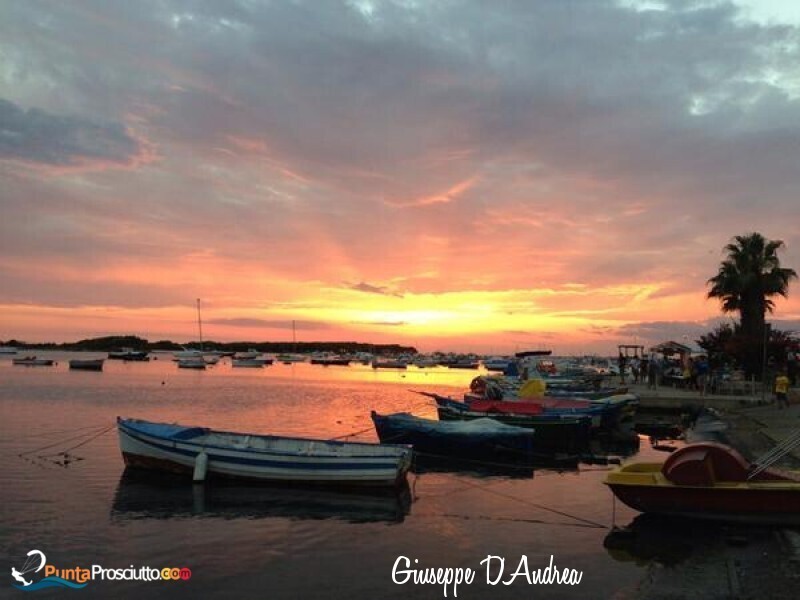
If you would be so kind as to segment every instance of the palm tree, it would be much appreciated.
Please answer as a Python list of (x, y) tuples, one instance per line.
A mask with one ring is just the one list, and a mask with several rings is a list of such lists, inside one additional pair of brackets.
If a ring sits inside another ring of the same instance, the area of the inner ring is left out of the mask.
[(757, 341), (763, 344), (766, 312), (773, 312), (774, 304), (772, 298), (779, 295), (784, 297), (788, 296), (789, 281), (797, 278), (797, 274), (793, 269), (781, 267), (777, 252), (785, 246), (782, 240), (768, 240), (758, 233), (736, 236), (724, 249), (727, 253), (727, 257), (720, 265), (718, 274), (707, 281), (711, 288), (708, 293), (708, 298), (720, 298), (723, 312), (739, 311), (742, 336), (752, 343)]

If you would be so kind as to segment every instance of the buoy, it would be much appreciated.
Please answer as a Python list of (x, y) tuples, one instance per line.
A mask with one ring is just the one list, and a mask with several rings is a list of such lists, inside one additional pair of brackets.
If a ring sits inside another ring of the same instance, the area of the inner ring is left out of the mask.
[(193, 483), (203, 483), (206, 477), (208, 462), (208, 456), (205, 451), (201, 451), (196, 457), (193, 478)]

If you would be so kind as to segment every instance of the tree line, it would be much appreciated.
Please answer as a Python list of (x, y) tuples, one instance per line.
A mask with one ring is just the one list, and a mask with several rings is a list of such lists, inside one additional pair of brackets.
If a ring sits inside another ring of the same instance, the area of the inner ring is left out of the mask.
[[(265, 353), (291, 353), (330, 352), (348, 354), (360, 352), (370, 352), (380, 354), (417, 354), (416, 347), (397, 344), (372, 344), (350, 341), (318, 342), (259, 342), (251, 341), (219, 342), (211, 340), (202, 342), (202, 348), (207, 351), (242, 352), (253, 349)], [(56, 343), (52, 342), (31, 344), (17, 340), (9, 340), (0, 344), (22, 348), (33, 348), (47, 350), (108, 352), (122, 348), (131, 348), (138, 351), (176, 351), (185, 348), (201, 348), (200, 341), (193, 341), (183, 345), (169, 340), (162, 340), (151, 342), (144, 338), (129, 335), (127, 336), (108, 336), (85, 339), (74, 342)]]

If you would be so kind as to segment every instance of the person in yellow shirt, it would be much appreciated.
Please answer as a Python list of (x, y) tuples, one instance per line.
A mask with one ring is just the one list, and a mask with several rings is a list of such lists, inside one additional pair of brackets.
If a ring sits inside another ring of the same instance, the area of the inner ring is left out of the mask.
[(787, 409), (788, 407), (787, 395), (789, 386), (789, 380), (784, 370), (776, 377), (774, 387), (776, 404), (779, 409), (786, 407)]

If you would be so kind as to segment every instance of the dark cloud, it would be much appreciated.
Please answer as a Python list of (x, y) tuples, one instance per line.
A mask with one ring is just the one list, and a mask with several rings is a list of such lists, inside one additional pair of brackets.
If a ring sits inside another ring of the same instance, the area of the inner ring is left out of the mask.
[(582, 331), (589, 334), (593, 336), (599, 336), (606, 337), (613, 336), (617, 331), (616, 327), (604, 326), (590, 325), (589, 327), (581, 328), (581, 332)]
[(141, 150), (140, 146), (121, 123), (101, 123), (86, 118), (52, 114), (36, 108), (24, 109), (10, 101), (0, 98), (0, 159), (15, 159), (45, 165), (68, 166), (89, 162), (128, 164)]
[(626, 338), (639, 338), (654, 343), (667, 340), (671, 340), (681, 343), (693, 343), (703, 334), (713, 329), (722, 320), (720, 319), (698, 322), (684, 321), (664, 321), (644, 322), (620, 326), (617, 330), (617, 334)]
[(379, 326), (383, 326), (396, 327), (403, 326), (408, 323), (404, 321), (351, 321), (352, 324), (362, 325)]
[(393, 296), (403, 298), (402, 294), (395, 292), (384, 286), (377, 286), (363, 282), (356, 284), (347, 284), (348, 289), (368, 293)]

